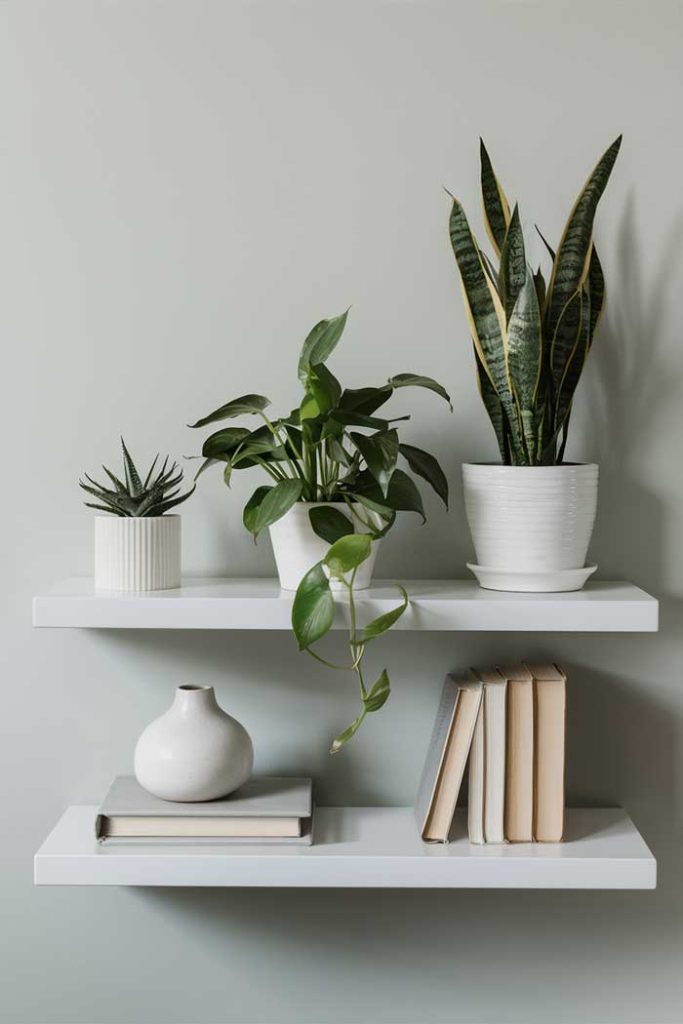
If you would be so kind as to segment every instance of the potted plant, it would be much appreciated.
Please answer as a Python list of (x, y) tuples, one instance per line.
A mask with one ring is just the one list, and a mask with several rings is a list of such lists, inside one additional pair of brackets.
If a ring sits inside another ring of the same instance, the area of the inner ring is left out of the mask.
[(145, 591), (176, 588), (181, 584), (181, 516), (166, 514), (184, 501), (193, 493), (196, 485), (183, 494), (179, 494), (184, 472), (174, 462), (169, 466), (167, 457), (157, 471), (158, 455), (154, 459), (143, 483), (122, 438), (123, 481), (103, 466), (111, 486), (103, 486), (87, 474), (78, 484), (97, 501), (85, 502), (86, 506), (108, 514), (95, 517), (95, 587), (102, 590)]
[[(264, 423), (254, 430), (239, 426), (222, 427), (206, 439), (201, 450), (204, 460), (194, 479), (212, 465), (223, 464), (224, 481), (229, 485), (234, 471), (258, 467), (272, 482), (256, 488), (243, 510), (243, 523), (255, 539), (268, 526), (282, 588), (295, 591), (308, 570), (324, 558), (331, 543), (350, 533), (369, 533), (371, 540), (369, 552), (353, 576), (355, 589), (368, 587), (379, 541), (392, 526), (398, 511), (413, 511), (425, 518), (420, 493), (411, 475), (396, 465), (401, 457), (411, 472), (427, 481), (446, 505), (449, 485), (436, 459), (429, 453), (400, 441), (396, 424), (410, 416), (384, 418), (377, 413), (397, 390), (413, 385), (431, 390), (451, 404), (446, 390), (432, 378), (403, 372), (379, 386), (345, 390), (325, 364), (344, 332), (348, 313), (318, 323), (304, 341), (297, 368), (303, 394), (300, 405), (287, 416), (271, 419), (265, 412), (271, 401), (257, 393), (236, 398), (190, 425), (196, 428), (246, 415), (257, 415)], [(344, 588), (344, 582), (333, 576), (331, 584), (334, 589)]]
[(585, 563), (597, 507), (598, 466), (563, 462), (574, 393), (591, 347), (604, 302), (606, 283), (592, 237), (594, 216), (622, 143), (619, 136), (600, 158), (573, 206), (556, 251), (543, 240), (553, 265), (547, 286), (540, 266), (534, 274), (528, 265), (518, 206), (511, 210), (482, 141), (481, 146), (481, 184), (485, 225), (494, 253), (493, 261), (482, 251), (471, 230), (461, 203), (453, 198), (450, 220), (450, 238), (461, 278), (463, 297), (472, 336), (480, 394), (496, 434), (502, 465), (463, 465), (466, 512), (479, 564), (470, 566), (484, 588), (511, 591), (564, 591), (580, 589), (595, 567)]

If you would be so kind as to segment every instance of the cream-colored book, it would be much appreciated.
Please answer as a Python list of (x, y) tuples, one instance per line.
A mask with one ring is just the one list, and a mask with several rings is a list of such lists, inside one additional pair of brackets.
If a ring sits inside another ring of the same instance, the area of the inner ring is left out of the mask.
[(470, 841), (474, 843), (501, 843), (505, 841), (504, 822), (506, 763), (506, 695), (507, 683), (498, 670), (485, 670), (473, 669), (483, 685), (483, 694), (471, 749), (469, 764), (468, 828)]
[(445, 682), (425, 762), (416, 805), (416, 815), (421, 836), (426, 841), (447, 842), (470, 749), (482, 695), (482, 683), (470, 673), (463, 677), (448, 676)]
[(531, 664), (527, 666), (533, 677), (534, 699), (534, 736), (535, 742), (533, 834), (537, 842), (561, 842), (564, 829), (564, 799), (566, 692), (566, 676), (560, 667), (554, 664)]
[(507, 682), (506, 769), (505, 802), (505, 838), (510, 842), (531, 842), (533, 837), (534, 781), (534, 705), (533, 680), (530, 671), (523, 665), (498, 667)]

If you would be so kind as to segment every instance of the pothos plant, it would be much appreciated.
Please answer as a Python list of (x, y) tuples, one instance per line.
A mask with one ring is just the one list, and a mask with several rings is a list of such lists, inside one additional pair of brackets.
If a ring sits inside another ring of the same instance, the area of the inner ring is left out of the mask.
[(553, 264), (547, 285), (540, 266), (534, 273), (528, 264), (518, 205), (511, 209), (482, 140), (481, 145), (481, 190), (485, 225), (494, 253), (494, 261), (487, 256), (474, 237), (461, 203), (454, 197), (450, 217), (450, 238), (460, 274), (464, 301), (472, 337), (481, 397), (493, 425), (503, 464), (527, 466), (560, 464), (563, 460), (574, 393), (587, 358), (604, 304), (605, 286), (603, 272), (592, 237), (594, 216), (620, 149), (621, 136), (604, 152), (582, 189), (570, 213), (555, 252), (538, 231)]
[[(389, 695), (389, 679), (385, 669), (375, 683), (366, 685), (362, 663), (368, 642), (390, 629), (407, 607), (407, 595), (401, 587), (402, 604), (359, 631), (353, 587), (358, 566), (370, 556), (371, 542), (385, 535), (395, 522), (397, 511), (416, 512), (425, 520), (422, 498), (411, 473), (427, 482), (447, 507), (449, 484), (435, 456), (400, 440), (397, 425), (410, 416), (387, 417), (377, 413), (397, 391), (411, 386), (429, 389), (450, 404), (448, 392), (435, 379), (412, 373), (397, 374), (378, 386), (345, 389), (326, 365), (346, 326), (348, 312), (316, 323), (304, 341), (297, 366), (303, 393), (300, 404), (287, 415), (271, 418), (266, 412), (271, 400), (255, 393), (232, 400), (190, 425), (195, 428), (254, 414), (264, 422), (254, 430), (241, 426), (224, 426), (206, 438), (202, 448), (203, 460), (196, 477), (213, 465), (222, 465), (225, 483), (229, 485), (233, 472), (258, 467), (273, 483), (257, 486), (243, 509), (243, 524), (255, 538), (299, 502), (310, 503), (309, 518), (314, 533), (331, 545), (324, 559), (311, 568), (299, 585), (293, 607), (292, 625), (300, 649), (330, 667), (350, 669), (357, 678), (363, 709), (354, 723), (336, 738), (331, 749), (336, 752), (356, 731), (367, 714), (381, 708)], [(334, 600), (328, 576), (339, 581), (349, 600), (351, 661), (345, 666), (334, 665), (311, 649), (330, 629), (334, 616)], [(345, 503), (347, 514), (334, 507), (330, 503)], [(402, 458), (409, 472), (397, 465)]]

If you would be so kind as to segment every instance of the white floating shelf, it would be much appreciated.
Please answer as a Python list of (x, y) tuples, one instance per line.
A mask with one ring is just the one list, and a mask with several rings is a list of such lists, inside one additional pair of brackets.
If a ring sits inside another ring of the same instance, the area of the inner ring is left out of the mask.
[(365, 807), (316, 809), (313, 847), (288, 846), (160, 844), (129, 845), (99, 844), (94, 837), (95, 806), (70, 806), (34, 858), (36, 885), (120, 885), (124, 886), (437, 888), (520, 889), (653, 889), (656, 885), (656, 861), (626, 813), (619, 808), (568, 810), (565, 842), (558, 844), (512, 844), (500, 846), (473, 846), (467, 841), (465, 813), (459, 810), (453, 832), (457, 837), (447, 845), (423, 844), (418, 837), (412, 808)]
[[(421, 580), (404, 583), (412, 603), (395, 628), (406, 630), (435, 630), (567, 632), (655, 632), (658, 627), (658, 600), (628, 582), (591, 582), (578, 592), (551, 594), (502, 593), (481, 589), (475, 581), (463, 580), (434, 581)], [(281, 590), (276, 580), (187, 578), (177, 590), (140, 593), (96, 592), (91, 578), (73, 578), (48, 593), (34, 598), (33, 622), (36, 627), (114, 628), (123, 629), (238, 629), (290, 630), (293, 593)], [(361, 623), (396, 607), (397, 591), (390, 581), (381, 581), (356, 596)], [(344, 628), (348, 622), (348, 612), (340, 594), (335, 628)]]

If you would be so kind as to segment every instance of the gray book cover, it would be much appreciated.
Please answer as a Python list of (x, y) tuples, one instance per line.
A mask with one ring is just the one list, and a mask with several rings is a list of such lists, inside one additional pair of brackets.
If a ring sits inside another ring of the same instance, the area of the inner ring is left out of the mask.
[(478, 682), (470, 671), (462, 676), (448, 675), (445, 680), (426, 756), (416, 801), (415, 812), (418, 828), (422, 835), (432, 803), (446, 746), (453, 724), (461, 687), (465, 685), (471, 686), (473, 681)]
[(133, 776), (120, 776), (115, 779), (98, 812), (98, 818), (122, 816), (200, 818), (210, 817), (261, 818), (269, 817), (288, 818), (309, 818), (312, 813), (312, 779), (303, 777), (256, 776), (252, 778), (235, 792), (224, 798), (205, 802), (172, 802), (156, 797), (146, 791)]

